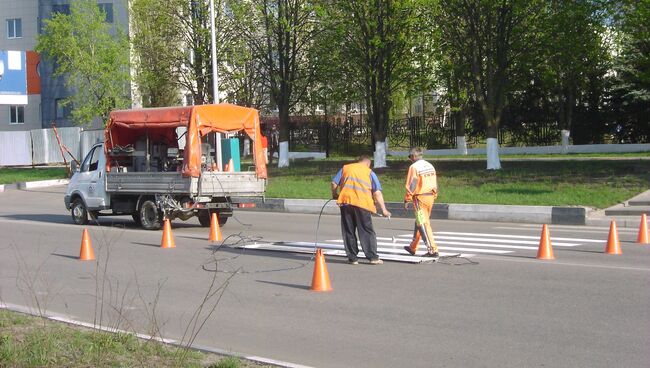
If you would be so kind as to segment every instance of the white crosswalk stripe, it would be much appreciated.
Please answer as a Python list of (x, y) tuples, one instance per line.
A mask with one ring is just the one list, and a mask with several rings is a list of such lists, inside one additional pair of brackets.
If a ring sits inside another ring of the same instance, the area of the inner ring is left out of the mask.
[[(525, 252), (529, 255), (538, 250), (539, 237), (532, 236), (500, 234), (440, 231), (434, 233), (435, 242), (438, 246), (441, 256), (451, 256), (472, 257), (478, 254), (503, 255), (509, 255), (518, 252)], [(432, 259), (410, 255), (402, 248), (411, 242), (412, 234), (398, 234), (390, 237), (381, 236), (377, 237), (378, 254), (382, 259), (402, 262), (415, 263), (428, 262)], [(249, 249), (270, 250), (308, 254), (314, 252), (314, 242), (275, 242), (273, 243), (261, 243), (243, 246)], [(563, 237), (551, 237), (553, 247), (569, 248), (584, 245), (604, 244), (603, 241), (591, 239)], [(346, 257), (343, 239), (333, 239), (319, 243), (318, 247), (323, 249), (324, 255)], [(416, 255), (422, 256), (427, 250), (422, 241)], [(361, 250), (358, 258), (365, 258)]]

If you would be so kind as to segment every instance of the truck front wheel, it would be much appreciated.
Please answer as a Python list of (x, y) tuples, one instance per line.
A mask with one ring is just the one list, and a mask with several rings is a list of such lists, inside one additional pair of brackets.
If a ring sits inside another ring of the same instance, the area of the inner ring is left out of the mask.
[(139, 222), (143, 229), (150, 230), (159, 230), (162, 226), (163, 214), (158, 208), (156, 204), (153, 200), (145, 200), (141, 205), (139, 211)]
[(81, 198), (76, 198), (73, 202), (71, 208), (71, 216), (75, 224), (82, 225), (86, 225), (88, 222), (88, 212), (84, 203)]

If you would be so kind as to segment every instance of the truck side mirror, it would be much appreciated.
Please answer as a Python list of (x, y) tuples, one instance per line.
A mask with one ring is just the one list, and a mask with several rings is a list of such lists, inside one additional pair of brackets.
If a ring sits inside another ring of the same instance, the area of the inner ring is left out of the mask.
[(70, 171), (74, 173), (79, 171), (79, 167), (76, 161), (74, 160), (73, 159), (70, 163)]

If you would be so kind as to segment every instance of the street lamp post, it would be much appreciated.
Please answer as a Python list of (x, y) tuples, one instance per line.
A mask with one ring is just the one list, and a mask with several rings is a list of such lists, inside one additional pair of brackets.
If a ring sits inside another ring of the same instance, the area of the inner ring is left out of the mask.
[[(213, 83), (213, 96), (214, 104), (218, 104), (219, 102), (218, 73), (217, 68), (216, 43), (215, 23), (214, 0), (210, 0), (211, 34), (211, 47)], [(217, 132), (215, 145), (217, 165), (219, 170), (223, 170), (222, 163), (221, 140), (221, 134)]]

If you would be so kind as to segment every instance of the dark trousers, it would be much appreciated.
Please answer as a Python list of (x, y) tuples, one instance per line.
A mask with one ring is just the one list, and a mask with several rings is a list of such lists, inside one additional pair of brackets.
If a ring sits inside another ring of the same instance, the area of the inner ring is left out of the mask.
[(373, 228), (372, 223), (371, 212), (355, 206), (350, 205), (340, 206), (341, 218), (341, 226), (346, 253), (349, 260), (353, 261), (357, 260), (357, 256), (359, 251), (357, 243), (357, 232), (364, 253), (367, 259), (372, 260), (378, 259), (376, 234)]

